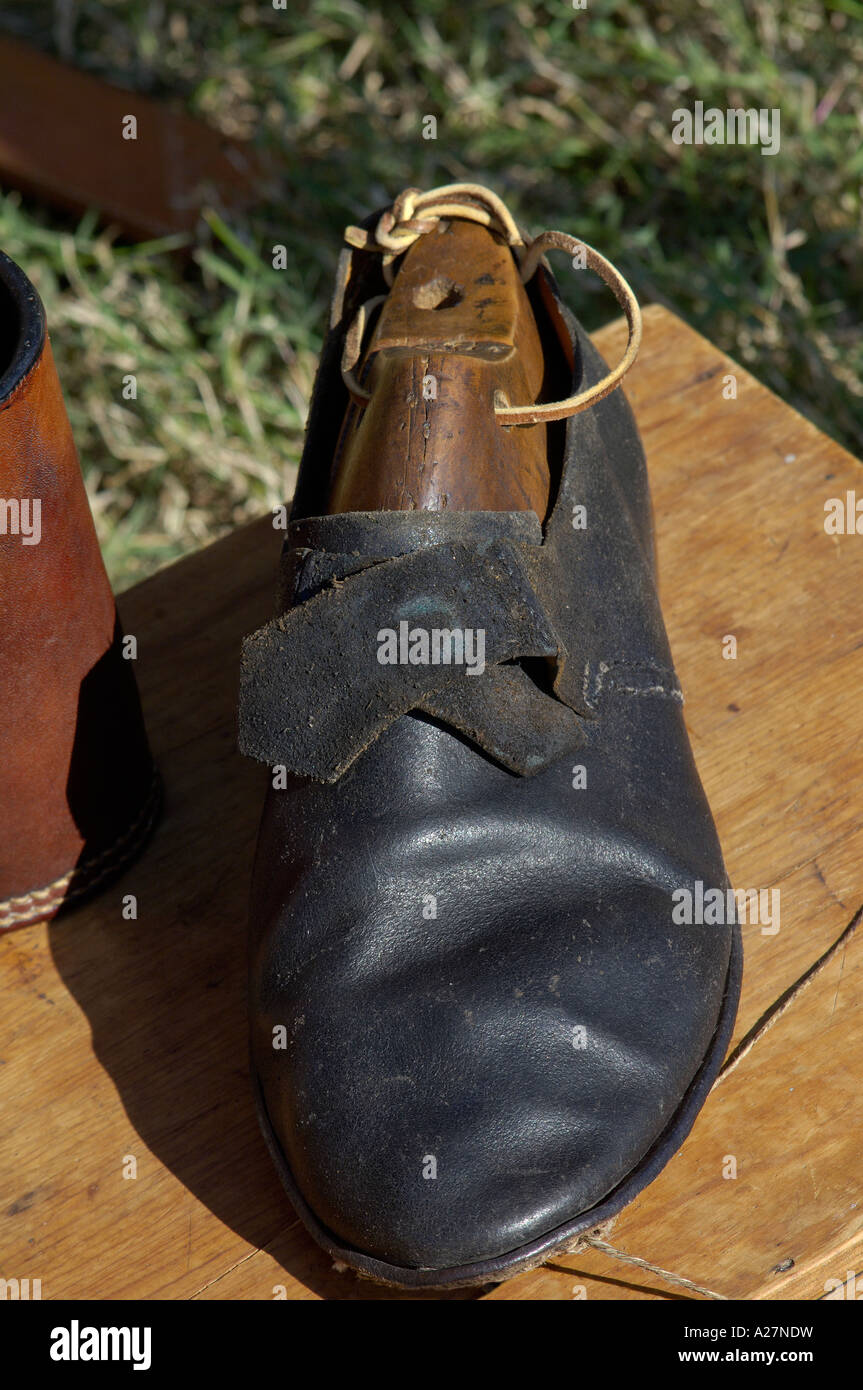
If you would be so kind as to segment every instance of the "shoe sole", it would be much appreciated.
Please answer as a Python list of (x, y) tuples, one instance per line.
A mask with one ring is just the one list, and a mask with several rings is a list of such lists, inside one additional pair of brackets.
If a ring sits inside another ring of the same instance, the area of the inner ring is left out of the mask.
[(449, 1268), (412, 1268), (390, 1264), (339, 1243), (338, 1239), (319, 1223), (299, 1191), (271, 1125), (255, 1068), (251, 1067), (252, 1082), (259, 1121), (274, 1164), (296, 1212), (311, 1236), (335, 1261), (376, 1282), (406, 1289), (447, 1289), (499, 1282), (545, 1263), (553, 1254), (565, 1252), (585, 1232), (616, 1216), (658, 1175), (689, 1133), (720, 1070), (732, 1034), (737, 1011), (742, 974), (742, 940), (739, 926), (734, 927), (723, 1002), (711, 1044), (673, 1119), (641, 1161), (599, 1204), (530, 1242), (500, 1256)]

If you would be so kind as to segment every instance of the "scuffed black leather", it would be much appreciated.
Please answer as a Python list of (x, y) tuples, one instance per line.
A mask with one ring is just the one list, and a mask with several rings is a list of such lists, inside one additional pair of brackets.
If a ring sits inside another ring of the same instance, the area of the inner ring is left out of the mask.
[[(643, 454), (629, 405), (619, 390), (567, 424), (565, 471), (543, 541), (554, 582), (543, 591), (544, 610), (567, 652), (555, 671), (557, 697), (579, 712), (584, 745), (528, 779), (508, 773), (464, 738), (427, 716), (406, 713), (388, 725), (333, 785), (295, 776), (267, 795), (254, 870), (250, 967), (253, 1062), (274, 1139), (315, 1222), (338, 1244), (406, 1271), (472, 1265), (512, 1251), (589, 1211), (639, 1167), (668, 1128), (715, 1038), (729, 971), (733, 927), (674, 925), (671, 895), (677, 888), (727, 885), (714, 825), (692, 759), (655, 585), (649, 496)], [(332, 436), (327, 395), (338, 397), (338, 329), (326, 350), (302, 468), (295, 521), (310, 513), (327, 482)], [(567, 316), (575, 347), (575, 391), (600, 379), (607, 369), (578, 324)], [(571, 526), (575, 505), (587, 508), (587, 529)]]
[[(345, 516), (324, 517), (289, 527), (284, 563), (290, 589), (287, 612), (244, 640), (240, 682), (239, 745), (242, 752), (295, 773), (331, 783), (400, 715), (419, 709), (458, 730), (512, 771), (531, 776), (581, 744), (580, 724), (572, 710), (538, 688), (521, 666), (502, 666), (518, 658), (554, 658), (562, 666), (566, 653), (546, 614), (542, 596), (557, 579), (545, 574), (545, 562), (556, 558), (542, 543), (542, 529), (534, 513), (439, 513), (433, 541), (423, 513), (348, 513), (353, 551), (346, 553)], [(419, 624), (427, 631), (482, 630), (484, 670), (471, 672), (463, 663), (380, 665), (376, 634), (404, 623), (406, 633)], [(313, 526), (318, 549), (301, 546)]]

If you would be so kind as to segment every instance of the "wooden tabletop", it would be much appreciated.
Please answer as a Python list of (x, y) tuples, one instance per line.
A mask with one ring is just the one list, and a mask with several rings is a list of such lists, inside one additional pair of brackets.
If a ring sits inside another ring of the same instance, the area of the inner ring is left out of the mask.
[[(0, 1278), (41, 1280), (41, 1298), (390, 1299), (403, 1296), (336, 1271), (296, 1220), (259, 1135), (247, 1076), (245, 946), (249, 870), (267, 772), (235, 751), (235, 709), (240, 638), (271, 617), (281, 534), (266, 517), (138, 585), (119, 600), (125, 629), (139, 638), (137, 670), (151, 738), (166, 784), (166, 813), (146, 854), (97, 900), (51, 925), (17, 931), (0, 940)], [(744, 926), (746, 962), (737, 1040), (840, 934), (863, 902), (863, 701), (863, 535), (826, 533), (824, 503), (863, 486), (859, 463), (667, 311), (646, 311), (644, 349), (626, 385), (647, 447), (656, 518), (663, 607), (686, 702), (687, 726), (736, 887), (780, 890), (780, 930)], [(619, 1248), (735, 1299), (822, 1298), (834, 1281), (863, 1270), (863, 1196), (860, 1192), (863, 1034), (863, 928), (710, 1097), (682, 1151), (618, 1219), (609, 1239)], [(529, 1299), (658, 1299), (684, 1296), (661, 1279), (591, 1250), (494, 1287), (448, 1296)], [(609, 359), (623, 346), (624, 326), (615, 322), (595, 337)], [(123, 899), (137, 899), (137, 920), (123, 918)]]
[(98, 208), (102, 219), (124, 235), (138, 239), (193, 232), (203, 206), (228, 211), (255, 204), (274, 173), (251, 145), (231, 139), (173, 106), (112, 84), (60, 61), (22, 41), (0, 34), (0, 88), (5, 96), (0, 113), (0, 177), (5, 185), (79, 213)]

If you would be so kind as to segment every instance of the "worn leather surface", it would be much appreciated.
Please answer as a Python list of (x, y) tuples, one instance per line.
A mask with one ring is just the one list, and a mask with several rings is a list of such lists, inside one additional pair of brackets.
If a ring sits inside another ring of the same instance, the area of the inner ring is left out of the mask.
[[(545, 611), (555, 572), (548, 573), (540, 523), (533, 512), (383, 512), (324, 517), (290, 526), (284, 563), (294, 590), (287, 612), (244, 641), (240, 691), (240, 751), (296, 773), (334, 782), (385, 728), (411, 709), (428, 713), (462, 733), (512, 771), (531, 776), (581, 743), (580, 724), (572, 709), (541, 689), (515, 660), (552, 657), (562, 670), (567, 654)], [(406, 655), (412, 633), (439, 632), (436, 661), (381, 665), (377, 635), (386, 630), (399, 634)], [(467, 634), (455, 648), (449, 639), (452, 633)], [(311, 529), (317, 548), (304, 546)]]
[[(650, 507), (643, 453), (629, 406), (620, 390), (567, 424), (563, 476), (542, 544), (553, 580), (544, 591), (547, 618), (566, 648), (553, 673), (558, 698), (579, 712), (583, 745), (530, 778), (507, 771), (454, 729), (419, 713), (404, 714), (381, 731), (334, 784), (288, 775), (284, 789), (269, 791), (263, 813), (252, 888), (250, 966), (252, 1056), (272, 1131), (306, 1204), (338, 1244), (407, 1270), (464, 1266), (510, 1252), (591, 1209), (637, 1168), (673, 1118), (714, 1037), (728, 974), (732, 926), (676, 925), (671, 894), (677, 889), (726, 885), (721, 852), (686, 737), (681, 703), (656, 592)], [(339, 399), (338, 328), (324, 350), (293, 520), (314, 516), (327, 492)], [(575, 390), (600, 379), (606, 369), (579, 325), (551, 301), (551, 314), (570, 336)], [(587, 529), (572, 526), (575, 506), (587, 507)], [(554, 351), (552, 322), (542, 325), (548, 352)], [(368, 522), (368, 553), (374, 553), (374, 526)], [(341, 519), (363, 530), (362, 517)]]
[[(0, 498), (41, 501), (41, 539), (29, 546), (10, 527), (0, 537), (0, 906), (44, 889), (73, 870), (77, 877), (62, 892), (20, 904), (6, 913), (31, 920), (54, 914), (71, 891), (82, 884), (94, 860), (100, 872), (127, 855), (137, 824), (151, 797), (154, 773), (142, 721), (132, 662), (121, 657), (121, 636), (113, 598), (101, 556), (38, 297), (26, 277), (7, 257), (0, 255), (0, 300), (5, 328), (4, 359), (0, 368)], [(0, 915), (0, 925), (18, 924)]]

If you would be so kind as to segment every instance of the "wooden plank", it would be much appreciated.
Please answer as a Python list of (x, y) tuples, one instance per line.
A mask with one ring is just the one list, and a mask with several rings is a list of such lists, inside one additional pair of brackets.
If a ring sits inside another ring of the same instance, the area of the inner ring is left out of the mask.
[(308, 1237), (299, 1221), (295, 1221), (264, 1249), (256, 1251), (199, 1292), (195, 1297), (206, 1300), (259, 1300), (418, 1301), (464, 1301), (479, 1298), (483, 1289), (466, 1289), (434, 1293), (399, 1291), (355, 1277), (352, 1272), (337, 1268)]
[[(6, 1026), (0, 1051), (0, 1276), (42, 1279), (44, 1298), (275, 1298), (386, 1299), (398, 1296), (337, 1272), (299, 1226), (275, 1177), (254, 1117), (246, 1072), (245, 919), (251, 860), (266, 773), (234, 752), (239, 639), (270, 616), (281, 536), (266, 518), (160, 573), (120, 599), (124, 625), (139, 638), (138, 672), (149, 728), (167, 785), (167, 813), (146, 856), (103, 896), (60, 922), (12, 934), (0, 942), (0, 1001)], [(863, 837), (854, 806), (862, 759), (855, 694), (860, 683), (863, 541), (823, 532), (823, 500), (860, 484), (859, 464), (663, 309), (647, 310), (643, 354), (629, 387), (650, 456), (665, 614), (687, 699), (689, 729), (736, 886), (781, 888), (781, 926), (776, 936), (745, 927), (747, 958), (738, 1037), (840, 932), (859, 905)], [(855, 938), (713, 1095), (680, 1153), (617, 1222), (611, 1240), (623, 1249), (736, 1298), (824, 1297), (826, 1281), (863, 1268), (863, 1209), (858, 1204), (863, 945)], [(622, 1298), (678, 1297), (659, 1280), (594, 1252), (568, 1257), (484, 1293), (494, 1299)], [(621, 340), (616, 324), (598, 336), (609, 357)], [(739, 636), (738, 661), (721, 659), (725, 634)], [(738, 400), (722, 400), (722, 377), (735, 372)], [(126, 894), (137, 895), (137, 921), (122, 917)], [(722, 1162), (736, 1157), (738, 1178), (723, 1178)], [(137, 1178), (123, 1179), (129, 1155), (137, 1159)]]
[[(132, 91), (119, 88), (65, 64), (17, 40), (0, 35), (0, 86), (5, 96), (0, 112), (0, 179), (6, 185), (77, 212), (95, 208), (127, 235), (144, 238), (192, 231), (203, 205), (229, 210), (249, 205), (259, 194), (264, 171), (258, 152), (173, 108)], [(137, 120), (136, 139), (123, 135), (129, 115)]]
[[(139, 638), (138, 671), (150, 734), (166, 785), (166, 815), (147, 854), (95, 903), (55, 924), (9, 935), (0, 963), (6, 1036), (0, 1114), (0, 1249), (11, 1273), (21, 1265), (43, 1279), (43, 1297), (182, 1297), (193, 1293), (288, 1224), (292, 1215), (258, 1137), (247, 1077), (244, 919), (263, 772), (234, 752), (234, 711), (239, 637), (268, 616), (279, 538), (266, 522), (166, 571), (120, 599), (124, 625)], [(137, 895), (138, 921), (122, 919), (122, 897)], [(138, 1178), (122, 1179), (125, 1156), (137, 1157)]]

